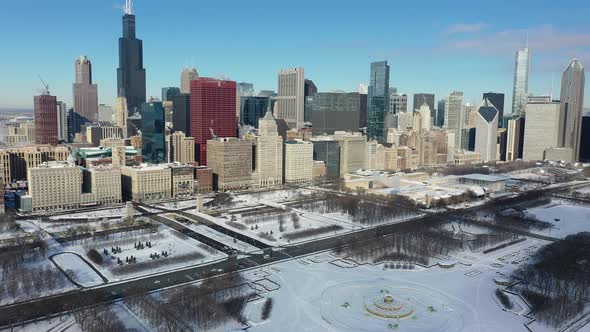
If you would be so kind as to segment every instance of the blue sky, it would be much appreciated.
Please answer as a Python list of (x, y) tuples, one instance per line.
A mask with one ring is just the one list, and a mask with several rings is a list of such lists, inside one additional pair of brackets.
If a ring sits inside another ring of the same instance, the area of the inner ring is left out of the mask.
[[(144, 40), (144, 64), (147, 70), (147, 95), (160, 96), (161, 86), (179, 86), (179, 74), (184, 65), (196, 65), (201, 76), (226, 77), (241, 82), (253, 82), (256, 89), (276, 89), (278, 69), (302, 66), (321, 91), (338, 90), (356, 91), (358, 84), (368, 82), (369, 62), (386, 59), (391, 65), (391, 85), (406, 93), (433, 92), (439, 100), (453, 90), (465, 91), (467, 102), (479, 102), (483, 91), (505, 92), (509, 107), (513, 74), (514, 50), (524, 44), (528, 33), (532, 56), (529, 90), (537, 94), (550, 93), (553, 76), (554, 96), (558, 96), (562, 71), (574, 55), (590, 68), (590, 0), (573, 0), (566, 3), (556, 1), (440, 1), (314, 0), (283, 1), (257, 0), (244, 1), (158, 0), (134, 0), (138, 37)], [(94, 80), (99, 86), (99, 102), (112, 105), (116, 94), (116, 75), (123, 0), (6, 0), (0, 6), (0, 107), (32, 107), (33, 97), (41, 86), (36, 74), (41, 74), (50, 85), (52, 94), (71, 105), (75, 58), (83, 53), (92, 59)], [(590, 105), (590, 87), (586, 83), (585, 105)]]

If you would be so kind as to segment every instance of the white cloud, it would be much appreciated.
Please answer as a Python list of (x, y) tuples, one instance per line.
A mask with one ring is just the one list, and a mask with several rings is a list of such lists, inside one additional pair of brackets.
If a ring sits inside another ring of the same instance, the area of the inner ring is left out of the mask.
[(446, 34), (473, 33), (480, 32), (488, 27), (488, 24), (484, 23), (461, 23), (457, 24), (454, 24), (449, 26), (445, 31)]

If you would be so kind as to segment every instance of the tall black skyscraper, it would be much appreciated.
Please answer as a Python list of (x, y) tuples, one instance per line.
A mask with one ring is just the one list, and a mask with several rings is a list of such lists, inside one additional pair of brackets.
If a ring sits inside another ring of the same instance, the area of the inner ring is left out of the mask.
[(136, 30), (135, 15), (132, 14), (132, 5), (131, 0), (126, 0), (125, 13), (123, 17), (123, 37), (119, 38), (119, 67), (117, 70), (117, 92), (119, 97), (126, 97), (127, 101), (129, 114), (133, 114), (139, 111), (142, 103), (146, 103), (146, 85), (145, 70), (143, 67), (143, 59), (142, 40), (136, 38)]
[(483, 100), (487, 99), (495, 106), (499, 113), (498, 120), (499, 118), (499, 124), (500, 124), (504, 114), (504, 99), (505, 97), (503, 93), (500, 93), (488, 92), (483, 94)]

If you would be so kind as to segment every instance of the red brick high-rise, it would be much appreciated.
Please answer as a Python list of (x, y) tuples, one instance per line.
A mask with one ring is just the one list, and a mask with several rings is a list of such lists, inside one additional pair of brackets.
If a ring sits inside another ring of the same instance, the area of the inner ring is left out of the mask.
[(207, 165), (207, 140), (217, 137), (237, 137), (236, 104), (236, 82), (203, 77), (196, 80), (191, 80), (190, 95), (190, 136), (194, 138), (197, 151), (197, 158), (200, 165)]
[(38, 144), (43, 144), (58, 145), (58, 123), (57, 102), (56, 97), (48, 94), (44, 94), (34, 97), (34, 115), (36, 142)]

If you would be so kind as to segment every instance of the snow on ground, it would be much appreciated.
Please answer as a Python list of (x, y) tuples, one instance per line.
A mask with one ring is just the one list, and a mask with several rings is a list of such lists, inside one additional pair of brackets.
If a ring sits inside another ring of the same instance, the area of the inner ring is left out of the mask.
[[(89, 249), (96, 249), (103, 257), (104, 261), (102, 265), (95, 267), (111, 281), (120, 280), (174, 269), (209, 262), (227, 257), (225, 254), (211, 248), (200, 242), (171, 229), (161, 224), (155, 233), (133, 233), (133, 236), (110, 238), (105, 237), (94, 239), (88, 239), (81, 243), (77, 243), (67, 247), (68, 251), (76, 252), (84, 256)], [(132, 256), (136, 258), (136, 263), (127, 264), (125, 259)], [(121, 253), (111, 252), (111, 247), (121, 247)], [(134, 245), (140, 242), (143, 244), (143, 249), (136, 249)], [(150, 258), (154, 253), (161, 256), (156, 259)], [(117, 259), (121, 260), (124, 264), (118, 265)], [(104, 255), (103, 249), (108, 250), (108, 255)], [(147, 246), (148, 240), (151, 244), (151, 248)], [(161, 255), (165, 251), (168, 257)]]
[[(275, 301), (270, 320), (260, 321), (260, 303), (250, 303), (245, 310), (246, 317), (252, 324), (250, 331), (411, 331), (419, 332), (434, 331), (491, 331), (527, 331), (524, 324), (531, 320), (527, 317), (504, 311), (492, 293), (499, 287), (494, 283), (494, 279), (515, 269), (517, 265), (503, 265), (496, 259), (500, 256), (519, 252), (528, 246), (538, 244), (539, 240), (528, 240), (518, 245), (509, 247), (487, 255), (468, 252), (456, 253), (457, 256), (472, 261), (470, 266), (458, 264), (448, 270), (436, 266), (429, 268), (410, 270), (383, 269), (383, 265), (363, 265), (352, 268), (343, 268), (331, 263), (335, 258), (325, 253), (328, 259), (307, 258), (289, 261), (263, 268), (271, 274), (265, 277), (280, 283), (280, 289), (264, 294)], [(398, 319), (387, 319), (370, 314), (365, 308), (386, 294), (390, 294), (397, 301), (414, 311), (410, 316)]]
[(300, 196), (310, 195), (313, 191), (309, 189), (297, 188), (299, 189), (282, 189), (267, 191), (253, 192), (236, 194), (232, 196), (232, 202), (227, 206), (206, 206), (206, 208), (212, 210), (229, 208), (234, 209), (249, 207), (260, 205), (260, 201), (275, 202), (283, 202), (295, 200)]
[(551, 223), (554, 227), (542, 230), (532, 230), (532, 232), (559, 238), (563, 238), (571, 234), (586, 231), (590, 232), (590, 205), (576, 205), (564, 200), (555, 199), (549, 204), (527, 209), (527, 212), (533, 214), (540, 220)]
[[(196, 207), (196, 198), (193, 198), (193, 199), (181, 201), (166, 202), (157, 204), (152, 205), (157, 208), (172, 209), (197, 208)], [(204, 200), (205, 203), (209, 200)]]
[(89, 262), (87, 262), (76, 254), (65, 252), (53, 256), (51, 259), (67, 274), (68, 274), (73, 281), (74, 282), (85, 287), (90, 287), (99, 285), (104, 283), (104, 282), (97, 272), (92, 269)]
[(73, 315), (64, 315), (62, 316), (49, 319), (39, 320), (35, 322), (27, 324), (23, 326), (17, 326), (12, 329), (8, 328), (5, 330), (16, 332), (31, 332), (50, 331), (73, 332), (83, 332), (79, 325), (75, 321)]
[[(137, 225), (138, 224), (131, 224), (123, 223), (121, 219), (104, 219), (91, 221), (75, 222), (69, 219), (50, 221), (45, 221), (37, 219), (27, 221), (30, 222), (42, 229), (50, 233), (59, 233), (67, 231), (69, 229), (75, 229), (78, 227), (83, 227), (99, 231), (108, 229), (109, 230)], [(136, 217), (134, 221), (150, 221), (145, 217)]]
[[(191, 222), (192, 223), (180, 223), (184, 226), (200, 234), (207, 236), (207, 237), (222, 243), (231, 248), (234, 248), (240, 251), (244, 252), (248, 252), (259, 251), (260, 249), (238, 239), (234, 239), (234, 238), (228, 235), (218, 232), (211, 228), (205, 225)], [(174, 213), (169, 215), (159, 216), (168, 219), (174, 220)]]
[(590, 186), (585, 186), (587, 187), (578, 188), (574, 191), (577, 192), (584, 195), (590, 195)]
[[(89, 218), (94, 219), (99, 218), (122, 217), (125, 215), (126, 208), (123, 205), (123, 207), (108, 209), (92, 211), (78, 212), (74, 212), (66, 214), (62, 214), (49, 217), (49, 219), (54, 220), (65, 220), (74, 219)], [(139, 212), (135, 211), (133, 215), (139, 215)]]
[[(36, 322), (27, 324), (23, 326), (18, 326), (13, 328), (12, 331), (17, 332), (61, 331), (62, 332), (82, 332), (80, 325), (75, 320), (73, 315), (67, 314), (62, 315), (62, 316), (49, 319), (40, 320)], [(129, 310), (127, 306), (119, 302), (111, 305), (110, 308), (119, 320), (125, 326), (126, 331), (143, 332), (149, 332), (151, 330)]]
[[(194, 210), (188, 210), (187, 212), (207, 219), (226, 228), (230, 229), (258, 240), (269, 245), (275, 246), (286, 245), (293, 243), (301, 242), (323, 237), (331, 236), (356, 229), (360, 229), (361, 227), (339, 218), (337, 214), (329, 214), (323, 215), (314, 213), (298, 211), (299, 221), (299, 228), (295, 227), (290, 215), (285, 216), (284, 228), (281, 233), (278, 217), (267, 221), (262, 221), (250, 224), (245, 223), (251, 217), (246, 217), (236, 216), (235, 223), (242, 225), (242, 227), (236, 227), (235, 224), (230, 223), (232, 214), (224, 213), (218, 218), (203, 214)], [(343, 227), (338, 230), (334, 230), (316, 235), (290, 240), (282, 236), (306, 230), (310, 230), (335, 225)]]

